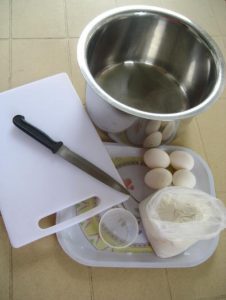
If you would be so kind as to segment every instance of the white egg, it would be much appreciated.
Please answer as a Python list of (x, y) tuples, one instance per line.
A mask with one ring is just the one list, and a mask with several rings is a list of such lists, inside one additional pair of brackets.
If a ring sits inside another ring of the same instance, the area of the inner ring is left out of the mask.
[(173, 168), (177, 170), (180, 169), (184, 169), (191, 170), (194, 166), (194, 160), (192, 156), (188, 153), (180, 150), (181, 151), (173, 151), (170, 155), (170, 162)]
[(166, 169), (162, 168), (156, 168), (147, 172), (144, 178), (144, 181), (146, 185), (153, 189), (160, 189), (170, 185), (172, 182), (172, 176), (171, 172)]
[(162, 140), (165, 141), (172, 137), (175, 133), (176, 129), (176, 126), (174, 121), (170, 121), (172, 122), (168, 122), (168, 123), (165, 127), (162, 132)]
[(184, 169), (183, 169), (176, 171), (173, 175), (173, 185), (178, 186), (192, 188), (196, 185), (196, 179), (194, 175), (191, 171)]
[(168, 153), (160, 149), (156, 149), (155, 148), (147, 150), (144, 154), (144, 161), (147, 166), (151, 168), (166, 168), (168, 167), (170, 163), (170, 159)]
[(170, 121), (161, 121), (161, 129), (165, 128), (166, 126)]
[(161, 121), (157, 120), (150, 120), (147, 125), (145, 129), (145, 133), (148, 135), (154, 132), (158, 131), (161, 125)]
[(146, 137), (143, 143), (144, 148), (149, 148), (156, 147), (160, 145), (162, 140), (162, 133), (158, 131), (153, 133), (152, 133)]

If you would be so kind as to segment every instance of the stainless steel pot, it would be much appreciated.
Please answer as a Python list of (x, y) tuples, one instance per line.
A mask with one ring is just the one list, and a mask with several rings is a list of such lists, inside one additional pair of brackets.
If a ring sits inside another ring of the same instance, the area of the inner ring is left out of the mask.
[(82, 32), (78, 45), (77, 58), (81, 71), (87, 82), (86, 104), (89, 115), (96, 125), (103, 130), (109, 132), (114, 139), (122, 139), (127, 142), (139, 145), (145, 140), (145, 146), (157, 146), (162, 143), (169, 143), (175, 136), (181, 123), (187, 123), (189, 119), (207, 109), (222, 93), (224, 86), (224, 62), (222, 54), (215, 43), (205, 31), (185, 17), (174, 12), (161, 8), (145, 6), (127, 6), (105, 12), (90, 22)]

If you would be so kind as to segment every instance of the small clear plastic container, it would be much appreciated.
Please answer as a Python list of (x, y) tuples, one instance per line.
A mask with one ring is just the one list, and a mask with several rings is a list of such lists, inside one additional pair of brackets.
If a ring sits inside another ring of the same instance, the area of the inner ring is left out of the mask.
[(99, 233), (101, 238), (109, 247), (114, 248), (123, 248), (127, 247), (133, 243), (137, 239), (139, 229), (137, 220), (133, 214), (127, 210), (122, 208), (114, 208), (105, 212), (102, 216), (99, 223)]

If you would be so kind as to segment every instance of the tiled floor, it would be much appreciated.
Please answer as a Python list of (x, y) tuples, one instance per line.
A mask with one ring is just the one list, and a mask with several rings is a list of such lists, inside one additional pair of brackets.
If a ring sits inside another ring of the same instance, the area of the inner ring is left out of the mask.
[[(9, 244), (4, 225), (0, 219), (0, 300), (37, 300), (41, 299), (56, 300), (72, 299), (115, 300), (121, 299), (130, 300), (145, 299), (201, 300), (226, 299), (226, 232), (221, 234), (220, 242), (215, 253), (208, 261), (197, 267), (189, 269), (128, 269), (117, 269), (91, 268), (80, 265), (67, 257), (58, 244), (54, 235), (19, 249), (12, 249)], [(67, 72), (71, 79), (82, 100), (85, 101), (84, 92), (85, 84), (78, 67), (76, 59), (76, 44), (82, 30), (89, 20), (103, 11), (118, 6), (130, 4), (140, 4), (160, 6), (175, 10), (196, 21), (209, 32), (219, 45), (226, 59), (226, 1), (220, 0), (82, 0), (0, 0), (0, 91), (60, 72)], [(194, 119), (184, 135), (175, 140), (174, 144), (182, 145), (192, 148), (207, 160), (213, 172), (218, 197), (226, 202), (226, 140), (225, 136), (226, 122), (226, 91), (223, 96), (211, 109)]]

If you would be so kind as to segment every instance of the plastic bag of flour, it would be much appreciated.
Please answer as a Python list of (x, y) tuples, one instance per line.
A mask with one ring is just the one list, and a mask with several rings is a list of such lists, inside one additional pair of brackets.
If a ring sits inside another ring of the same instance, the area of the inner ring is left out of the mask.
[(154, 250), (158, 256), (164, 258), (174, 256), (184, 251), (199, 240), (211, 239), (219, 234), (226, 226), (226, 208), (223, 203), (223, 202), (213, 197), (208, 194), (198, 190), (178, 187), (167, 187), (157, 192), (140, 203), (139, 207), (142, 221), (147, 236)]

